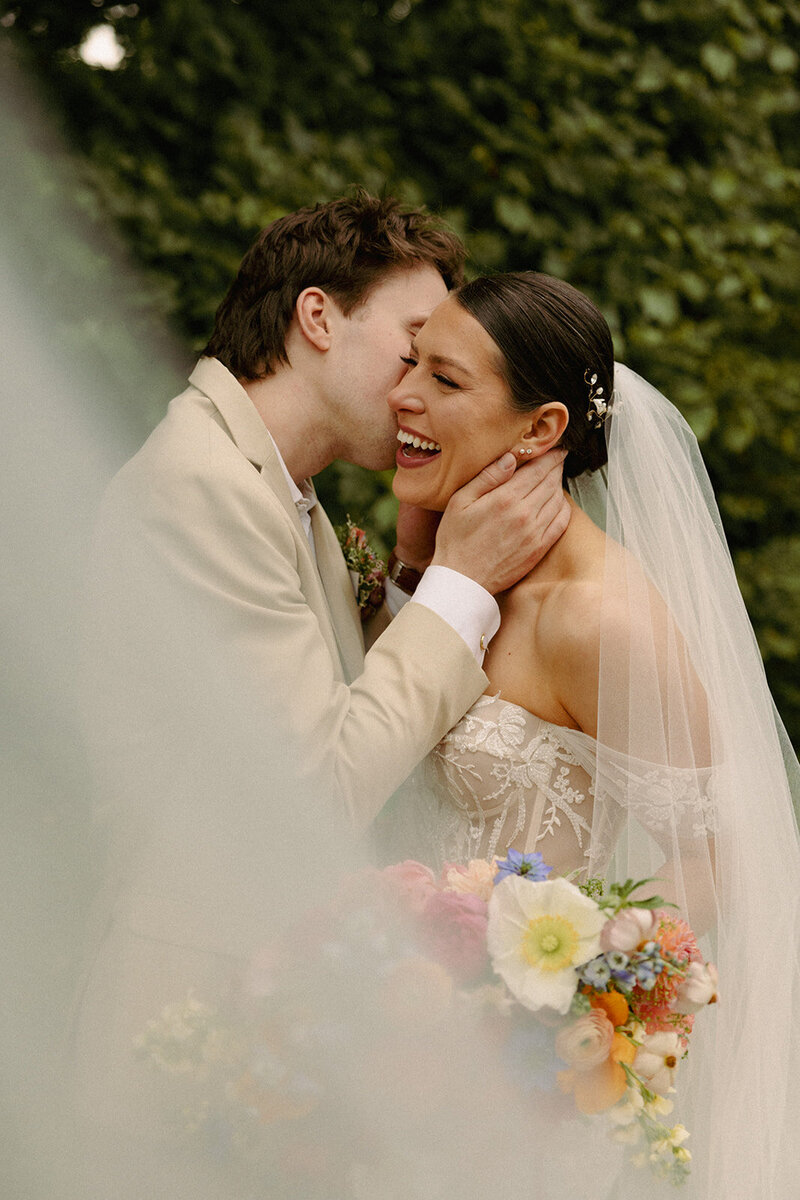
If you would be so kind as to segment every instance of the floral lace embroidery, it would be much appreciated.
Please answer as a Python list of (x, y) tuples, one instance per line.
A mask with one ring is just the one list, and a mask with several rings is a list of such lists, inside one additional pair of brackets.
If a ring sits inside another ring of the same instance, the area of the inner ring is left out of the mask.
[(619, 764), (612, 764), (609, 769), (617, 792), (625, 798), (625, 803), (641, 824), (656, 836), (674, 832), (679, 836), (687, 838), (704, 838), (716, 832), (716, 772), (709, 768), (702, 770), (684, 768), (651, 766), (647, 771), (636, 772)]
[(431, 813), (429, 835), (443, 861), (502, 855), (512, 846), (529, 852), (538, 847), (561, 874), (582, 867), (591, 856), (594, 866), (610, 857), (625, 813), (631, 815), (663, 845), (675, 838), (706, 838), (716, 831), (717, 771), (675, 768), (631, 761), (609, 750), (603, 752), (602, 783), (596, 792), (596, 743), (584, 735), (549, 723), (498, 696), (482, 696), (428, 757), (426, 769), (436, 811)]
[[(591, 826), (591, 780), (551, 725), (498, 697), (482, 696), (461, 721), (440, 742), (429, 759), (433, 787), (442, 804), (452, 806), (450, 819), (440, 812), (440, 846), (443, 858), (491, 857), (513, 845), (530, 850), (546, 839), (571, 832), (570, 851), (577, 858), (585, 854)], [(482, 711), (491, 707), (494, 711), (484, 716)]]

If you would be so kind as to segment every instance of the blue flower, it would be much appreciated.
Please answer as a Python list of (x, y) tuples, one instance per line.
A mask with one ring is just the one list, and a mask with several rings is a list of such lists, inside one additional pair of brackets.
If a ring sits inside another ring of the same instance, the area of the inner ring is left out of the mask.
[(526, 854), (509, 848), (506, 860), (498, 861), (496, 865), (495, 885), (502, 879), (509, 875), (520, 875), (534, 882), (541, 882), (546, 880), (553, 868), (545, 864), (541, 853), (537, 852)]
[(612, 972), (613, 978), (618, 989), (625, 993), (633, 989), (637, 981), (635, 974), (631, 971), (627, 969), (625, 970), (619, 970)]
[(605, 956), (607, 963), (613, 972), (624, 971), (628, 966), (629, 959), (627, 954), (621, 951), (609, 951)]
[(656, 978), (656, 974), (648, 963), (642, 962), (636, 966), (635, 971), (636, 977), (639, 984), (644, 990), (650, 990), (655, 986)]
[(600, 956), (581, 966), (578, 977), (585, 983), (598, 990), (604, 990), (611, 977), (611, 970), (604, 956)]
[(659, 975), (670, 965), (662, 956), (659, 945), (654, 942), (648, 942), (641, 951), (633, 955), (630, 962), (630, 966), (636, 973), (638, 978), (641, 968), (646, 974)]

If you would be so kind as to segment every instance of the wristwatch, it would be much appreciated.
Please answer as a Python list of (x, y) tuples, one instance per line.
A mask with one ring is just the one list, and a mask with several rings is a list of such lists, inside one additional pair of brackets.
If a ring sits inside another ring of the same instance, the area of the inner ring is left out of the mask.
[(388, 576), (400, 589), (409, 594), (414, 593), (422, 577), (422, 573), (401, 561), (393, 550), (388, 559)]

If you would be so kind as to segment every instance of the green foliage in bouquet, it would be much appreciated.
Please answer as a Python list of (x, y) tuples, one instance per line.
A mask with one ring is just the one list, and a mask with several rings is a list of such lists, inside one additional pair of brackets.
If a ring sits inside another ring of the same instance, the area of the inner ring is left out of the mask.
[[(796, 219), (800, 179), (800, 153), (794, 132), (800, 100), (797, 45), (799, 0), (634, 0), (611, 5), (597, 0), (444, 0), (432, 6), (416, 0), (157, 0), (152, 4), (65, 5), (48, 0), (11, 4), (2, 22), (27, 60), (41, 73), (84, 159), (86, 180), (121, 228), (154, 284), (154, 304), (195, 348), (204, 343), (217, 304), (246, 246), (260, 227), (288, 209), (336, 195), (355, 182), (439, 209), (468, 243), (472, 272), (533, 267), (561, 276), (592, 294), (610, 321), (619, 356), (674, 399), (698, 433), (717, 490), (728, 536), (778, 703), (797, 741), (800, 737), (800, 691), (792, 681), (800, 649), (800, 492), (800, 357), (798, 353), (800, 242)], [(334, 464), (320, 482), (335, 521), (354, 511), (388, 549), (395, 509), (385, 478)], [(97, 23), (110, 23), (127, 54), (117, 71), (89, 67), (78, 55), (80, 40)]]

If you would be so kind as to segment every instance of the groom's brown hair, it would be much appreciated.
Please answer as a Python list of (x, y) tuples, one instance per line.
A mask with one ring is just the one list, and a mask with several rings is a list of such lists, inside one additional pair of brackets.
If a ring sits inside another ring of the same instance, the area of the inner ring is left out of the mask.
[(368, 299), (369, 293), (390, 271), (428, 265), (438, 270), (449, 290), (462, 282), (465, 253), (461, 241), (423, 208), (405, 208), (394, 198), (377, 198), (360, 188), (353, 195), (286, 214), (264, 229), (244, 256), (238, 272), (216, 313), (214, 330), (202, 354), (218, 358), (238, 379), (253, 380), (272, 373), (279, 363), (287, 362), (286, 339), (298, 295), (309, 286), (324, 288), (346, 316)]

